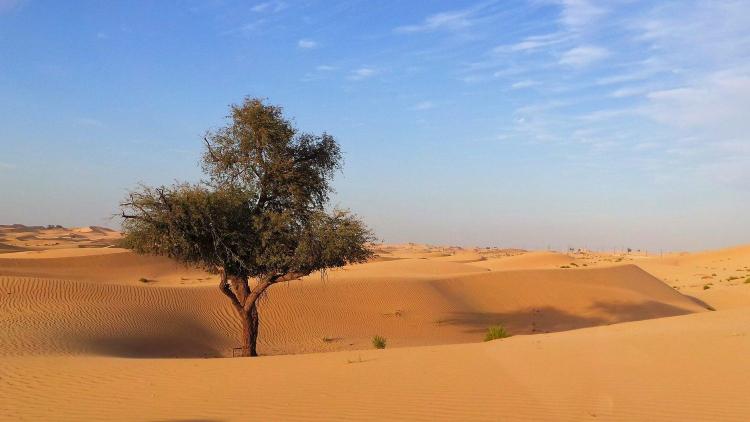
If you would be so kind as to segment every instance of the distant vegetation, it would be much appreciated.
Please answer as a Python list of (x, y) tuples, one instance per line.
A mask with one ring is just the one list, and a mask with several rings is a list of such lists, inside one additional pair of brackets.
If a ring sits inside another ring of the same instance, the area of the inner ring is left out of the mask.
[(374, 239), (364, 223), (347, 211), (326, 212), (325, 207), (329, 200), (330, 183), (335, 171), (341, 168), (342, 155), (337, 142), (329, 134), (316, 135), (299, 132), (283, 115), (280, 107), (265, 104), (261, 99), (248, 98), (242, 104), (231, 106), (228, 125), (206, 134), (202, 166), (208, 180), (197, 184), (177, 183), (171, 186), (150, 187), (142, 186), (131, 192), (121, 204), (124, 236), (123, 245), (140, 253), (162, 255), (220, 274), (220, 289), (230, 300), (242, 322), (242, 356), (257, 356), (257, 339), (259, 332), (258, 301), (270, 286), (321, 270), (367, 260), (372, 254), (367, 245)]

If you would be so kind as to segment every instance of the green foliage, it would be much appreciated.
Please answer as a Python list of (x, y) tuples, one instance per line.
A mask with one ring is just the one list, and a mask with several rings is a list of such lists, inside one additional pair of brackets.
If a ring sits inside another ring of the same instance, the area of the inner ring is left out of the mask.
[(485, 336), (484, 341), (488, 341), (510, 337), (510, 334), (506, 331), (504, 327), (500, 325), (494, 325), (496, 326), (489, 327)]
[(387, 344), (387, 342), (386, 338), (377, 335), (373, 337), (372, 342), (373, 346), (377, 349), (385, 349)]
[(209, 179), (198, 184), (180, 183), (170, 186), (152, 187), (142, 186), (130, 193), (122, 205), (124, 239), (121, 244), (140, 253), (168, 256), (174, 259), (242, 279), (250, 277), (278, 279), (288, 274), (303, 275), (319, 270), (367, 260), (372, 254), (367, 244), (374, 240), (370, 231), (357, 217), (346, 211), (338, 210), (328, 213), (324, 208), (331, 190), (330, 182), (335, 170), (341, 167), (341, 153), (335, 140), (329, 134), (315, 135), (300, 133), (284, 118), (280, 107), (265, 104), (260, 99), (247, 99), (242, 104), (231, 106), (230, 124), (206, 135), (202, 166)]

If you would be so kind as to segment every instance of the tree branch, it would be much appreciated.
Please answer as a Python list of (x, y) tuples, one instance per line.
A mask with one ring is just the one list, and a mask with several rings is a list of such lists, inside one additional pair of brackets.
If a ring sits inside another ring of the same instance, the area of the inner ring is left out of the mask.
[(213, 149), (208, 139), (204, 135), (204, 138), (203, 138), (210, 156), (216, 161), (219, 161), (217, 157), (214, 153)]
[(238, 311), (243, 308), (239, 301), (237, 297), (232, 290), (228, 282), (227, 277), (224, 271), (221, 271), (220, 289), (232, 302), (232, 303)]
[(274, 277), (272, 282), (271, 283), (271, 284), (288, 281), (295, 280), (300, 278), (306, 275), (300, 272), (292, 272)]

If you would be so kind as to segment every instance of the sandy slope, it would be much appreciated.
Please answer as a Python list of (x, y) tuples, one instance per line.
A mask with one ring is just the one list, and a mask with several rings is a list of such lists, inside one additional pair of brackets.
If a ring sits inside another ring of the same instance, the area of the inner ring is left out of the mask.
[(257, 359), (178, 359), (174, 360), (56, 357), (5, 357), (0, 368), (0, 418), (38, 420), (456, 420), (565, 421), (599, 420), (616, 421), (745, 421), (750, 413), (747, 391), (750, 386), (750, 361), (745, 357), (750, 347), (750, 313), (743, 310), (704, 313), (535, 336), (519, 336), (487, 343), (269, 357)]
[(172, 285), (212, 284), (218, 282), (216, 278), (202, 271), (190, 268), (162, 257), (139, 256), (123, 249), (111, 248), (86, 248), (84, 249), (57, 249), (46, 251), (17, 252), (0, 255), (0, 274), (88, 281), (104, 283), (135, 284), (142, 285), (141, 279), (147, 279), (149, 284)]
[[(750, 410), (745, 397), (750, 378), (747, 331), (750, 323), (750, 284), (734, 275), (750, 273), (750, 247), (658, 257), (630, 254), (527, 252), (521, 250), (440, 248), (423, 245), (378, 245), (380, 259), (273, 287), (261, 305), (260, 353), (271, 356), (256, 359), (195, 359), (229, 355), (238, 341), (238, 324), (226, 298), (217, 291), (215, 277), (161, 258), (139, 256), (110, 246), (120, 234), (96, 227), (77, 229), (0, 226), (0, 236), (7, 247), (0, 256), (0, 419), (41, 420), (246, 420), (335, 419), (511, 420), (747, 420)], [(488, 325), (503, 324), (515, 337), (489, 343), (479, 343)], [(370, 339), (375, 333), (388, 338), (388, 351), (371, 351)], [(706, 272), (715, 282), (704, 291)], [(708, 304), (720, 311), (706, 312)]]
[[(704, 311), (701, 307), (635, 266), (579, 270), (537, 270), (492, 272), (462, 264), (440, 262), (432, 264), (420, 259), (370, 263), (331, 273), (326, 280), (314, 277), (272, 287), (261, 306), (261, 354), (276, 354), (369, 348), (373, 334), (386, 336), (393, 347), (480, 341), (487, 326), (502, 324), (513, 334), (547, 332)], [(13, 276), (0, 277), (0, 312), (0, 355), (45, 354), (94, 354), (137, 357), (227, 356), (238, 343), (238, 325), (231, 307), (215, 286), (190, 288), (161, 287), (156, 283), (127, 285), (17, 276), (18, 267), (12, 267)], [(114, 258), (135, 266), (131, 260), (141, 260), (142, 269), (150, 264), (160, 268), (161, 263), (127, 253), (101, 255), (107, 263), (91, 262), (92, 257), (65, 258), (65, 272), (90, 270), (93, 275), (100, 268), (119, 267)], [(0, 276), (7, 270), (0, 265)], [(432, 273), (428, 268), (445, 270)], [(28, 259), (35, 263), (46, 260)]]

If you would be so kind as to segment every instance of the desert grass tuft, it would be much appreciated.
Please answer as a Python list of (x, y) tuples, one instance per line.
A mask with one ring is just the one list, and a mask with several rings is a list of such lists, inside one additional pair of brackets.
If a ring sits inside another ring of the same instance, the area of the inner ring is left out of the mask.
[(387, 344), (387, 339), (381, 336), (377, 335), (373, 337), (372, 342), (373, 346), (377, 349), (385, 349)]
[(488, 341), (510, 337), (510, 335), (505, 329), (502, 325), (494, 325), (496, 326), (489, 327), (485, 336), (484, 341)]

